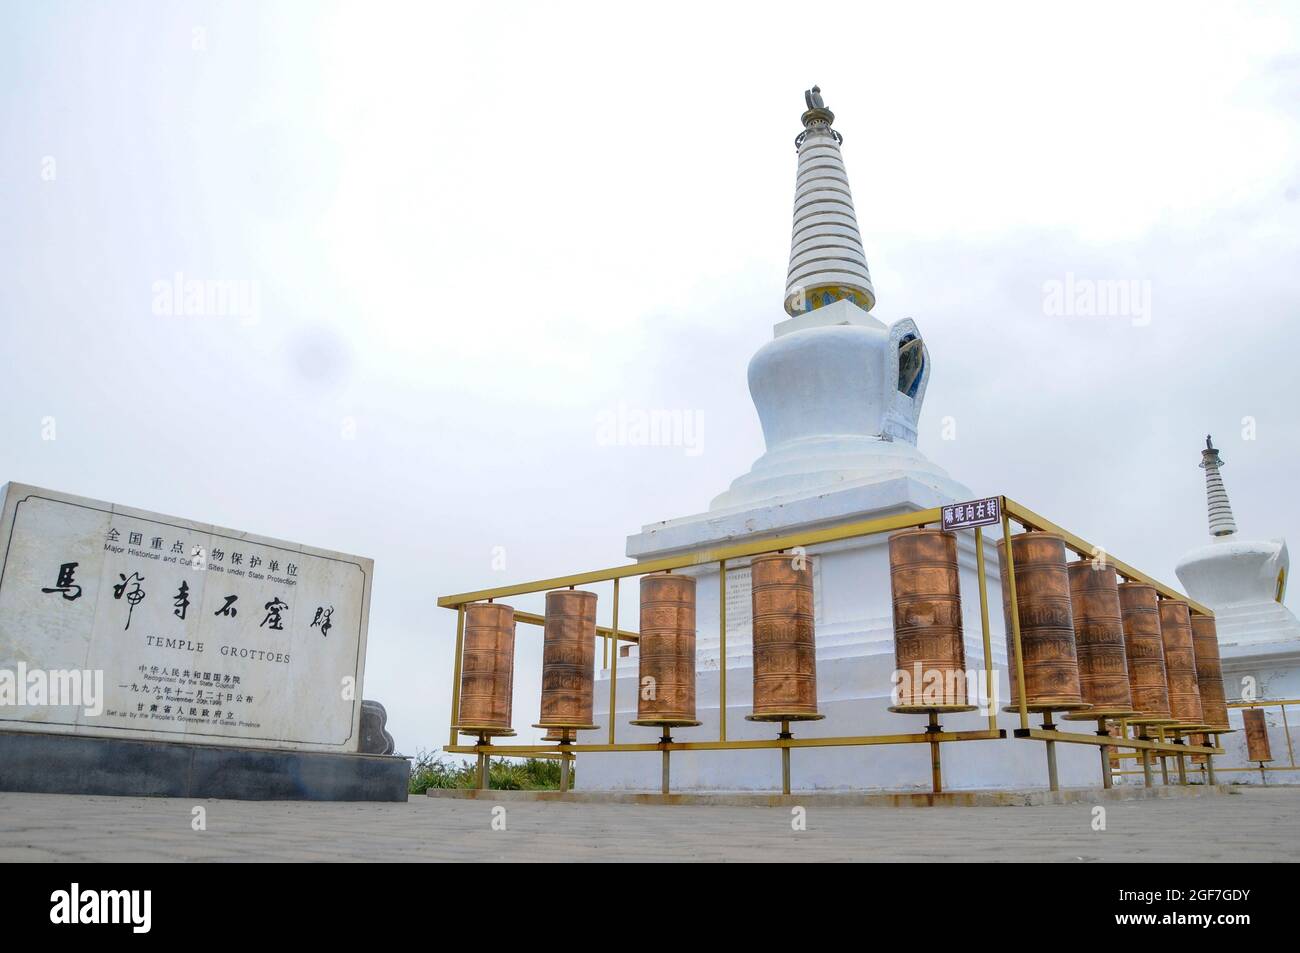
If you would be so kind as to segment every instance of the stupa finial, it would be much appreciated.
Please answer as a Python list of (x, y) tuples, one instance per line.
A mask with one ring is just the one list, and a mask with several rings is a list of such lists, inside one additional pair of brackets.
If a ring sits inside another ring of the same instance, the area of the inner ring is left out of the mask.
[(844, 138), (832, 126), (835, 116), (825, 105), (819, 85), (814, 85), (804, 93), (806, 108), (801, 118), (804, 129), (795, 140), (798, 158), (792, 246), (784, 308), (792, 317), (841, 300), (848, 300), (868, 312), (876, 303), (840, 147)]
[(1206, 470), (1207, 502), (1210, 534), (1214, 537), (1222, 537), (1235, 534), (1237, 530), (1225, 486), (1219, 471), (1224, 464), (1219, 455), (1219, 450), (1213, 447), (1211, 435), (1206, 436), (1206, 449), (1202, 450), (1202, 460), (1199, 466)]

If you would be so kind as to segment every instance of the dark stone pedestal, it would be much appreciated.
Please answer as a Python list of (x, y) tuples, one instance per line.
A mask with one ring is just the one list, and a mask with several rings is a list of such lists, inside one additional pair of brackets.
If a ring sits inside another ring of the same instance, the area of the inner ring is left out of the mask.
[(384, 755), (257, 749), (41, 733), (0, 731), (0, 791), (68, 794), (264, 800), (375, 801), (407, 801), (410, 766), (407, 758)]

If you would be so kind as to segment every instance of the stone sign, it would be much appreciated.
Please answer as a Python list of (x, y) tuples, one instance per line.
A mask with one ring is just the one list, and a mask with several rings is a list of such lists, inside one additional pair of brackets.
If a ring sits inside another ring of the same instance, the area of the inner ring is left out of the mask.
[(0, 531), (0, 729), (250, 747), (355, 752), (357, 747), (373, 561), (38, 488), (11, 483), (4, 486)]

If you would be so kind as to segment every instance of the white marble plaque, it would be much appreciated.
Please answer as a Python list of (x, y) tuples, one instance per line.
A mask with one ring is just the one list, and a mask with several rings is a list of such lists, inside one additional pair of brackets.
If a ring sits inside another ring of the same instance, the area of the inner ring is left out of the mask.
[(733, 570), (728, 569), (726, 576), (726, 626), (729, 645), (738, 645), (740, 638), (748, 639), (751, 635), (752, 617), (752, 574), (749, 566)]
[[(20, 484), (5, 485), (0, 522), (0, 728), (256, 747), (343, 751), (357, 751), (371, 580), (373, 561)], [(58, 704), (53, 692), (37, 693), (41, 673), (102, 673), (102, 697), (95, 706)]]

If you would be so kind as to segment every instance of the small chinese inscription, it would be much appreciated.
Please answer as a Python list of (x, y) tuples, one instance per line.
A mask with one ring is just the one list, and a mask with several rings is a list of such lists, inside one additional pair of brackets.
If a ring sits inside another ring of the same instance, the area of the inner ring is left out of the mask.
[(1001, 518), (1000, 497), (992, 497), (942, 507), (942, 529), (947, 530), (956, 530), (997, 523)]

